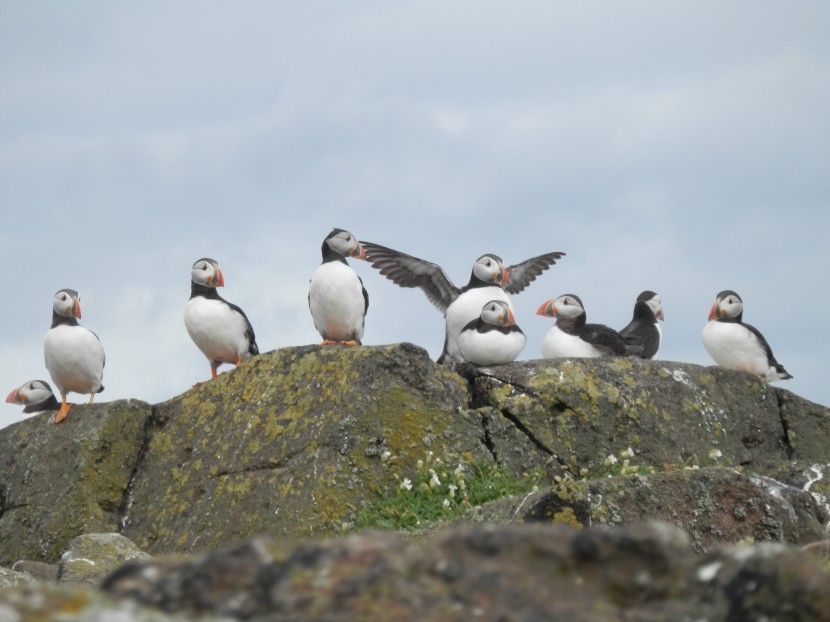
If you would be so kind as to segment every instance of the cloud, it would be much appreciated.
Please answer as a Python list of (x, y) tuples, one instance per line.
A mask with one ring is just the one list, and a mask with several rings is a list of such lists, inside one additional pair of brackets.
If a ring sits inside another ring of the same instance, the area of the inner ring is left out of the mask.
[[(85, 304), (83, 323), (99, 333), (107, 351), (106, 392), (97, 398), (167, 399), (207, 376), (208, 366), (185, 332), (182, 317), (192, 261), (206, 255), (220, 260), (227, 279), (223, 295), (247, 310), (262, 350), (319, 342), (306, 306), (308, 280), (319, 262), (321, 241), (333, 226), (442, 265), (456, 284), (465, 284), (475, 257), (494, 251), (512, 263), (555, 249), (569, 254), (513, 300), (529, 343), (522, 358), (535, 357), (550, 322), (534, 315), (538, 303), (569, 290), (582, 296), (591, 320), (619, 327), (628, 322), (635, 297), (643, 288), (661, 292), (666, 310), (664, 358), (710, 364), (698, 337), (715, 294), (726, 287), (739, 290), (747, 305), (747, 319), (762, 330), (795, 379), (781, 385), (811, 399), (830, 403), (821, 368), (827, 297), (821, 285), (827, 250), (830, 144), (830, 47), (824, 32), (830, 9), (818, 3), (784, 10), (774, 2), (757, 2), (752, 9), (718, 3), (489, 3), (360, 3), (325, 7), (254, 2), (232, 7), (194, 2), (104, 6), (83, 1), (70, 6), (15, 4), (0, 21), (0, 117), (0, 252), (9, 284), (0, 339), (0, 375), (9, 390), (30, 378), (44, 377), (41, 343), (49, 324), (51, 295), (62, 286), (80, 290)], [(371, 295), (365, 342), (415, 341), (437, 357), (443, 343), (443, 319), (420, 291), (397, 288), (365, 263), (353, 262)], [(17, 420), (20, 410), (2, 407), (0, 425)]]

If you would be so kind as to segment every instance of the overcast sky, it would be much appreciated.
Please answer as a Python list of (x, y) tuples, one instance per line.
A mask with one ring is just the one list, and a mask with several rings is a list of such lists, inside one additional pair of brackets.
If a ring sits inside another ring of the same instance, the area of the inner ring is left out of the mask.
[[(534, 315), (541, 302), (565, 292), (581, 295), (590, 320), (620, 329), (630, 318), (635, 298), (645, 288), (661, 293), (666, 317), (659, 359), (711, 365), (699, 336), (717, 291), (734, 288), (745, 300), (745, 320), (759, 328), (794, 379), (777, 384), (806, 398), (830, 406), (827, 369), (830, 245), (830, 4), (825, 2), (708, 1), (346, 2), (22, 2), (2, 0), (0, 6), (0, 249), (6, 282), (0, 336), (2, 395), (30, 378), (51, 381), (43, 363), (43, 339), (49, 327), (53, 294), (66, 286), (80, 291), (84, 325), (98, 334), (108, 356), (100, 402), (128, 398), (161, 403), (209, 376), (209, 364), (189, 339), (183, 321), (191, 264), (205, 255), (219, 261), (226, 280), (221, 295), (243, 307), (255, 328), (260, 351), (319, 342), (307, 306), (308, 280), (320, 261), (320, 244), (332, 227), (441, 264), (456, 284), (465, 284), (476, 257), (494, 251), (511, 264), (551, 250), (568, 255), (512, 300), (529, 342), (520, 359), (537, 358), (551, 320)], [(398, 288), (363, 262), (352, 262), (371, 296), (364, 341), (368, 346), (410, 340), (438, 357), (443, 341), (443, 318), (420, 291)], [(21, 420), (20, 406), (0, 405), (0, 427)]]

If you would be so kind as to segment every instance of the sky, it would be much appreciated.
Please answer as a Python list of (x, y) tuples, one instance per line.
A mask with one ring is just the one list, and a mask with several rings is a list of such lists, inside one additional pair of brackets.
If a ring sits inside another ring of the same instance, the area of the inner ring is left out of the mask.
[[(218, 260), (226, 280), (221, 295), (245, 309), (262, 352), (319, 342), (307, 305), (308, 280), (321, 261), (320, 243), (333, 227), (439, 264), (459, 287), (467, 282), (474, 260), (488, 251), (512, 264), (552, 250), (568, 254), (513, 299), (518, 322), (529, 340), (520, 360), (537, 358), (552, 320), (534, 315), (542, 301), (571, 292), (583, 299), (589, 320), (619, 329), (629, 321), (637, 294), (648, 288), (661, 293), (665, 314), (660, 360), (712, 365), (699, 337), (717, 292), (733, 288), (745, 300), (744, 320), (760, 329), (793, 378), (777, 384), (807, 399), (830, 406), (827, 369), (830, 244), (830, 4), (824, 2), (607, 0), (290, 2), (265, 1), (0, 2), (0, 251), (8, 292), (0, 313), (0, 389), (6, 392), (31, 379), (51, 380), (42, 360), (54, 292), (67, 287), (80, 291), (84, 325), (98, 334), (106, 350), (105, 386), (96, 403), (127, 398), (163, 403), (209, 377), (209, 363), (190, 340), (183, 323), (192, 263), (205, 256)], [(363, 261), (351, 261), (370, 295), (364, 344), (416, 343), (436, 359), (443, 344), (443, 318), (421, 291), (398, 288)], [(1, 404), (0, 427), (22, 420), (21, 406)]]

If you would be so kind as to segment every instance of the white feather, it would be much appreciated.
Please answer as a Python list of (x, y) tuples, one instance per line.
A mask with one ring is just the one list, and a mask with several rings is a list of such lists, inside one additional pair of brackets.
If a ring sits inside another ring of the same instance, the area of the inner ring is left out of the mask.
[(458, 341), (463, 328), (470, 322), (479, 317), (483, 306), (491, 300), (501, 300), (507, 302), (509, 309), (513, 310), (512, 304), (506, 292), (500, 286), (488, 286), (471, 288), (456, 298), (447, 308), (445, 314), (447, 348), (444, 363), (463, 362), (464, 358), (460, 350)]
[(248, 339), (245, 334), (247, 330), (247, 323), (244, 317), (221, 300), (210, 300), (199, 295), (188, 300), (184, 317), (185, 325), (190, 336), (197, 346), (209, 360), (235, 364), (240, 356), (246, 361), (250, 358)]
[(92, 332), (83, 327), (61, 324), (47, 331), (44, 346), (44, 357), (46, 367), (59, 391), (64, 394), (70, 391), (84, 394), (95, 393), (101, 387), (105, 357), (104, 350), (100, 341)]
[(497, 330), (492, 330), (482, 333), (474, 329), (461, 331), (458, 342), (460, 354), (467, 362), (483, 366), (504, 364), (514, 361), (526, 345), (526, 336), (518, 331), (512, 331), (506, 334)]
[(365, 303), (361, 281), (352, 268), (340, 261), (329, 261), (322, 264), (317, 268), (311, 278), (309, 292), (309, 305), (314, 325), (323, 338), (336, 341), (362, 340), (364, 329)]
[(774, 367), (770, 366), (765, 349), (752, 332), (740, 324), (711, 320), (704, 326), (701, 335), (704, 346), (714, 360), (719, 366), (752, 372), (768, 381), (778, 380), (784, 377)]
[(601, 352), (592, 345), (579, 337), (563, 332), (555, 323), (545, 336), (542, 345), (541, 350), (543, 358), (557, 358), (561, 357), (572, 358), (590, 358), (602, 356)]

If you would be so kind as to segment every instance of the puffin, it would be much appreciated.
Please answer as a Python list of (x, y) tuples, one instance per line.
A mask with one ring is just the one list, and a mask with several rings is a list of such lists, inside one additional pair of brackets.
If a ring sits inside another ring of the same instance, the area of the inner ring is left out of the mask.
[(525, 335), (515, 322), (515, 317), (507, 302), (503, 300), (491, 300), (483, 306), (477, 319), (471, 321), (461, 330), (458, 340), (459, 349), (464, 361), (480, 366), (500, 365), (514, 361), (524, 348), (527, 340)]
[(704, 347), (719, 366), (751, 372), (766, 382), (793, 378), (775, 358), (768, 343), (762, 334), (753, 326), (743, 322), (743, 303), (741, 298), (735, 291), (725, 290), (718, 293), (708, 316), (709, 321), (704, 327), (701, 334)]
[(238, 366), (259, 353), (252, 325), (240, 307), (223, 299), (217, 292), (217, 288), (224, 286), (224, 277), (217, 261), (210, 258), (201, 258), (194, 263), (191, 272), (191, 295), (185, 307), (184, 320), (187, 331), (195, 344), (210, 362), (211, 372), (211, 379), (215, 379), (220, 365), (226, 363)]
[(44, 349), (45, 365), (61, 397), (61, 405), (54, 419), (55, 424), (62, 422), (72, 407), (67, 402), (67, 395), (70, 391), (90, 395), (89, 404), (93, 403), (95, 394), (104, 390), (102, 380), (105, 363), (105, 355), (103, 347), (97, 335), (88, 329), (80, 325), (78, 321), (81, 317), (80, 297), (77, 291), (72, 289), (61, 289), (54, 296), (51, 328), (45, 336)]
[(641, 358), (652, 359), (656, 354), (660, 346), (662, 333), (659, 324), (664, 318), (660, 295), (647, 289), (638, 295), (634, 306), (633, 317), (630, 323), (618, 332), (629, 345), (642, 347)]
[(537, 315), (548, 317), (556, 317), (557, 321), (544, 338), (541, 349), (543, 358), (623, 356), (640, 353), (643, 348), (636, 346), (629, 346), (616, 330), (604, 325), (587, 323), (587, 316), (581, 299), (573, 294), (564, 294), (543, 303), (537, 310)]
[(474, 263), (468, 284), (460, 288), (454, 285), (440, 265), (374, 243), (362, 241), (369, 263), (384, 276), (401, 287), (422, 289), (430, 302), (445, 316), (445, 340), (442, 352), (436, 362), (444, 364), (465, 362), (458, 344), (460, 333), (467, 324), (479, 318), (483, 306), (493, 300), (505, 301), (512, 312), (512, 304), (508, 295), (520, 292), (566, 253), (560, 252), (550, 252), (507, 267), (499, 256), (491, 253), (480, 256)]
[(6, 402), (25, 406), (22, 412), (28, 414), (48, 411), (57, 411), (60, 405), (55, 396), (49, 383), (43, 380), (30, 380), (10, 392), (6, 398)]
[(309, 282), (308, 304), (315, 327), (323, 339), (322, 345), (338, 344), (351, 346), (360, 345), (364, 333), (365, 319), (369, 304), (369, 297), (361, 279), (348, 264), (347, 256), (362, 260), (366, 258), (366, 254), (361, 244), (350, 232), (335, 227), (322, 242), (322, 263), (314, 272)]

